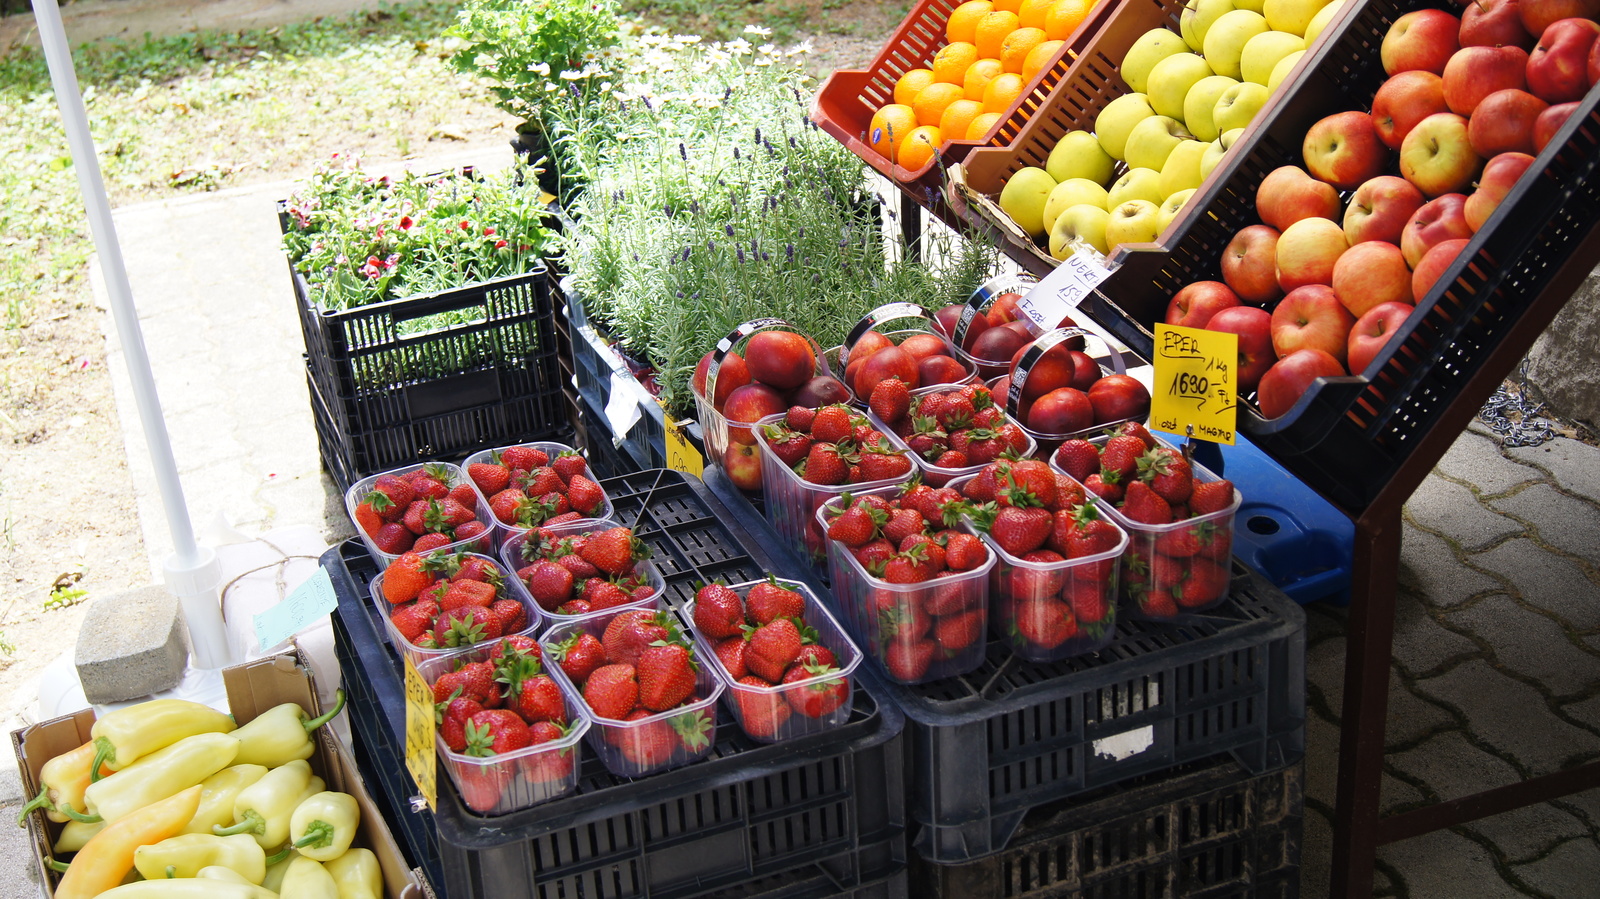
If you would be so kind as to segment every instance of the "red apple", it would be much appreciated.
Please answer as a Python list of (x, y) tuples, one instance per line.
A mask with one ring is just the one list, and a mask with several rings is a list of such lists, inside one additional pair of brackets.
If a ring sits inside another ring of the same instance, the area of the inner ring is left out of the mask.
[(1331, 287), (1321, 284), (1310, 284), (1291, 291), (1276, 306), (1271, 317), (1271, 338), (1275, 353), (1280, 359), (1302, 348), (1321, 349), (1343, 361), (1346, 352), (1349, 332), (1357, 319), (1345, 307)]
[(1220, 263), (1221, 273), (1226, 284), (1235, 291), (1243, 302), (1261, 306), (1278, 299), (1283, 293), (1276, 280), (1276, 247), (1280, 234), (1278, 230), (1267, 225), (1250, 225), (1237, 232), (1224, 250)]
[(1362, 374), (1371, 362), (1393, 337), (1414, 310), (1412, 305), (1404, 303), (1384, 303), (1370, 309), (1358, 319), (1351, 331), (1347, 348), (1348, 369), (1351, 374)]
[(953, 384), (963, 382), (971, 373), (961, 362), (948, 355), (936, 355), (925, 357), (917, 362), (918, 382), (923, 386), (938, 384)]
[(761, 491), (763, 484), (761, 460), (758, 449), (754, 444), (748, 443), (730, 442), (721, 456), (721, 466), (731, 482), (742, 491)]
[(900, 379), (912, 389), (919, 387), (917, 362), (909, 353), (897, 346), (888, 346), (874, 353), (863, 361), (852, 385), (858, 398), (868, 398), (878, 383), (891, 377)]
[(882, 349), (894, 345), (892, 340), (885, 335), (874, 330), (868, 330), (861, 335), (849, 349), (846, 359), (847, 363), (863, 361)]
[(1330, 284), (1335, 263), (1348, 246), (1341, 224), (1322, 218), (1312, 218), (1296, 222), (1283, 231), (1277, 242), (1276, 253), (1276, 268), (1278, 284), (1286, 293), (1306, 284)]
[(1187, 285), (1174, 294), (1167, 308), (1165, 323), (1195, 328), (1203, 328), (1213, 315), (1222, 309), (1242, 304), (1237, 294), (1224, 283), (1216, 281), (1199, 281)]
[[(947, 337), (953, 340), (955, 330), (965, 308), (965, 304), (953, 304), (940, 309), (935, 315), (935, 322), (941, 332)], [(988, 319), (982, 312), (973, 315), (969, 323), (962, 348), (969, 351), (979, 335), (990, 327)]]
[(1538, 115), (1549, 107), (1546, 102), (1533, 94), (1518, 89), (1510, 89), (1495, 92), (1484, 99), (1469, 120), (1468, 127), (1469, 142), (1475, 154), (1484, 159), (1506, 152), (1532, 153), (1533, 147), (1533, 127)]
[(1519, 14), (1526, 31), (1533, 35), (1542, 35), (1547, 27), (1558, 20), (1573, 17), (1592, 19), (1600, 18), (1600, 0), (1534, 0), (1534, 2), (1524, 2), (1519, 7)]
[(1496, 91), (1512, 88), (1526, 89), (1525, 69), (1530, 55), (1518, 46), (1465, 47), (1451, 56), (1443, 72), (1443, 82), (1445, 101), (1450, 110), (1462, 116), (1469, 116), (1483, 98)]
[(1432, 197), (1462, 191), (1470, 185), (1481, 167), (1482, 159), (1473, 151), (1468, 132), (1468, 121), (1464, 116), (1453, 113), (1437, 113), (1423, 120), (1408, 134), (1400, 149), (1400, 171), (1402, 176), (1420, 189), (1425, 196)]
[(839, 403), (848, 403), (851, 398), (850, 394), (844, 383), (835, 377), (818, 375), (796, 390), (789, 398), (789, 404), (813, 408)]
[(1151, 399), (1148, 389), (1139, 381), (1131, 376), (1123, 374), (1110, 374), (1097, 380), (1086, 393), (1094, 411), (1094, 424), (1101, 424), (1129, 419), (1142, 420), (1148, 415)]
[(1275, 360), (1271, 339), (1271, 314), (1264, 309), (1253, 306), (1240, 306), (1221, 310), (1207, 323), (1206, 330), (1236, 334), (1238, 338), (1238, 354), (1236, 380), (1239, 392), (1243, 394), (1254, 391), (1262, 376)]
[(1590, 54), (1587, 62), (1586, 69), (1587, 80), (1590, 86), (1600, 81), (1600, 41), (1597, 41), (1595, 46), (1591, 48)]
[(1412, 303), (1411, 272), (1402, 252), (1396, 244), (1383, 241), (1366, 241), (1353, 246), (1341, 256), (1335, 266), (1331, 285), (1334, 292), (1352, 316), (1359, 318), (1374, 306), (1389, 302)]
[(1398, 72), (1418, 69), (1441, 73), (1453, 53), (1458, 49), (1459, 19), (1446, 11), (1435, 9), (1420, 9), (1401, 15), (1388, 29), (1380, 45), (1380, 58), (1385, 71), (1391, 75)]
[(1566, 122), (1567, 118), (1577, 109), (1580, 103), (1575, 101), (1549, 106), (1535, 120), (1533, 130), (1534, 154), (1540, 153)]
[(1018, 305), (1023, 296), (1015, 292), (1007, 292), (998, 295), (992, 303), (986, 313), (992, 327), (1018, 320), (1020, 314)]
[(1428, 250), (1413, 272), (1413, 291), (1418, 300), (1423, 300), (1470, 241), (1468, 238), (1455, 238), (1438, 243)]
[(1286, 165), (1273, 170), (1263, 180), (1256, 193), (1256, 208), (1263, 222), (1280, 231), (1296, 221), (1311, 217), (1320, 217), (1337, 220), (1342, 206), (1339, 195), (1332, 185), (1314, 178), (1303, 169), (1293, 165)]
[(1536, 46), (1529, 54), (1525, 72), (1528, 89), (1534, 95), (1550, 104), (1575, 101), (1583, 97), (1591, 83), (1588, 77), (1588, 59), (1600, 33), (1600, 24), (1585, 18), (1566, 18), (1552, 23), (1542, 33)]
[[(1313, 178), (1326, 182), (1341, 190), (1352, 190), (1368, 179), (1384, 173), (1389, 165), (1389, 149), (1379, 138), (1371, 114), (1356, 110), (1350, 110), (1325, 117), (1313, 124), (1304, 137), (1302, 148), (1307, 170)], [(1335, 213), (1326, 217), (1337, 220), (1338, 214), (1335, 206)]]
[(1520, 18), (1520, 0), (1469, 0), (1462, 14), (1460, 30), (1458, 36), (1460, 47), (1510, 45), (1531, 51), (1537, 39), (1525, 29)]
[(930, 333), (911, 334), (899, 343), (900, 348), (919, 361), (925, 358), (936, 355), (948, 355), (949, 347), (943, 339), (936, 335)]
[[(1031, 403), (1025, 423), (1029, 429), (1046, 434), (1066, 434), (1084, 430), (1095, 424), (1095, 410), (1088, 396), (1082, 391), (1069, 387), (1063, 387), (1046, 392)], [(1024, 386), (1025, 394), (1032, 384), (1032, 376)]]
[[(714, 407), (719, 411), (723, 409), (730, 394), (738, 388), (750, 383), (751, 378), (743, 358), (736, 352), (730, 351), (725, 355), (717, 374), (715, 385), (715, 395), (712, 399)], [(706, 383), (710, 365), (715, 354), (715, 349), (706, 353), (698, 363), (692, 379), (692, 387), (703, 398), (706, 394)]]
[(1425, 200), (1420, 190), (1414, 185), (1399, 176), (1383, 175), (1363, 183), (1352, 195), (1344, 216), (1343, 226), (1348, 243), (1352, 246), (1366, 241), (1379, 240), (1398, 245), (1405, 224)]
[[(783, 395), (773, 388), (761, 383), (751, 383), (737, 389), (729, 397), (723, 413), (729, 424), (728, 433), (730, 442), (752, 444), (755, 439), (748, 426), (767, 416), (787, 411), (788, 405)], [(736, 423), (746, 425), (740, 428)]]
[(1497, 155), (1486, 163), (1477, 187), (1464, 203), (1463, 213), (1468, 226), (1475, 232), (1480, 229), (1494, 211), (1534, 161), (1534, 157), (1525, 153), (1512, 152)]
[(779, 390), (793, 390), (809, 380), (816, 374), (816, 356), (808, 339), (794, 332), (767, 330), (758, 332), (750, 337), (745, 349), (745, 359), (752, 378)]
[(1098, 363), (1085, 352), (1074, 350), (1069, 353), (1074, 363), (1074, 375), (1070, 386), (1086, 392), (1101, 378), (1103, 373)]
[(1374, 127), (1380, 140), (1389, 148), (1399, 150), (1404, 138), (1417, 123), (1434, 113), (1449, 111), (1444, 99), (1443, 80), (1438, 74), (1422, 70), (1410, 70), (1392, 75), (1379, 88), (1373, 99), (1372, 112)]
[[(1070, 386), (1076, 371), (1069, 346), (1063, 342), (1051, 348), (1035, 361), (1023, 386), (1023, 400), (1034, 400), (1056, 389)], [(1010, 361), (1010, 372), (1014, 376), (1019, 362), (1028, 349), (1024, 345), (1014, 353)], [(1063, 433), (1058, 430), (1050, 433)]]
[(1277, 418), (1290, 411), (1319, 377), (1337, 377), (1347, 373), (1338, 358), (1324, 351), (1310, 348), (1299, 350), (1275, 363), (1263, 376), (1257, 391), (1257, 402), (1262, 415), (1268, 419)]
[(1013, 329), (1004, 326), (991, 328), (983, 333), (974, 344), (971, 354), (979, 359), (992, 362), (1002, 363), (1010, 359), (1019, 348), (1027, 344), (1032, 339), (1019, 334)]
[[(1428, 251), (1437, 244), (1450, 239), (1472, 237), (1472, 231), (1464, 216), (1465, 195), (1453, 193), (1443, 195), (1428, 202), (1415, 213), (1403, 232), (1400, 246), (1407, 261), (1414, 271)], [(1420, 301), (1421, 296), (1414, 293), (1414, 297)]]

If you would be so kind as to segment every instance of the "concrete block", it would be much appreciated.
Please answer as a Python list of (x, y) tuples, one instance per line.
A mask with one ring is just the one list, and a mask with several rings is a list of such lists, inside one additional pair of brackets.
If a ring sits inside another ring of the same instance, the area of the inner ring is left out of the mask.
[(161, 586), (149, 586), (94, 601), (85, 614), (76, 647), (76, 666), (86, 699), (95, 704), (127, 700), (173, 688), (181, 680), (189, 654), (179, 600)]

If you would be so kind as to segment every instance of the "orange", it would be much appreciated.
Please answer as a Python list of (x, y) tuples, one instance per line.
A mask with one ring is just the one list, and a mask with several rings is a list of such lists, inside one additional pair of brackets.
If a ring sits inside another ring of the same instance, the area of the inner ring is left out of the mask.
[(1043, 69), (1047, 66), (1066, 42), (1059, 40), (1050, 40), (1042, 43), (1033, 48), (1029, 53), (1024, 61), (1021, 73), (1025, 81), (1030, 81)]
[(981, 59), (969, 66), (966, 72), (963, 83), (966, 99), (982, 101), (983, 91), (991, 79), (1003, 72), (1003, 67), (1000, 60), (992, 58)]
[(966, 0), (952, 11), (946, 26), (946, 38), (948, 42), (973, 42), (976, 27), (979, 20), (993, 9), (993, 4), (988, 0)]
[(1015, 12), (1007, 11), (995, 11), (987, 14), (980, 20), (975, 30), (974, 43), (980, 57), (1001, 58), (1001, 50), (1003, 39), (1018, 27), (1018, 18)]
[(916, 68), (908, 71), (897, 80), (894, 90), (894, 103), (909, 106), (917, 93), (929, 84), (933, 83), (936, 79), (933, 71), (926, 68)]
[(943, 142), (940, 130), (935, 126), (919, 126), (908, 135), (905, 142), (900, 148), (897, 163), (904, 168), (913, 171), (925, 167), (933, 158), (937, 149)]
[(963, 87), (945, 82), (935, 82), (919, 92), (911, 105), (915, 113), (918, 126), (937, 126), (945, 110), (951, 103), (964, 97)]
[(1017, 13), (1023, 0), (992, 0), (995, 11), (1005, 11)]
[(983, 104), (979, 101), (962, 98), (954, 101), (946, 108), (937, 125), (941, 134), (950, 135), (953, 140), (965, 135), (972, 120), (983, 113)]
[(868, 131), (868, 139), (871, 146), (890, 161), (894, 161), (900, 148), (917, 124), (915, 112), (909, 105), (897, 104), (889, 104), (880, 108), (872, 117)]
[(932, 71), (935, 81), (958, 85), (962, 84), (965, 72), (970, 65), (979, 58), (974, 44), (963, 42), (955, 42), (942, 47), (936, 54), (932, 63)]
[(989, 132), (1002, 118), (1001, 113), (984, 112), (973, 119), (969, 125), (965, 136), (966, 140), (983, 140)]
[(983, 104), (986, 112), (1007, 113), (1021, 94), (1025, 84), (1020, 74), (1007, 72), (995, 77), (984, 90)]
[(1094, 4), (1094, 0), (1055, 0), (1046, 15), (1045, 32), (1049, 40), (1064, 40), (1069, 39), (1087, 17)]
[(1003, 39), (1000, 58), (1005, 71), (1021, 73), (1028, 54), (1036, 47), (1045, 42), (1046, 38), (1044, 29), (1020, 27), (1016, 29)]
[(1044, 28), (1046, 16), (1050, 7), (1056, 0), (1022, 0), (1020, 7), (1017, 11), (1019, 19), (1019, 27)]

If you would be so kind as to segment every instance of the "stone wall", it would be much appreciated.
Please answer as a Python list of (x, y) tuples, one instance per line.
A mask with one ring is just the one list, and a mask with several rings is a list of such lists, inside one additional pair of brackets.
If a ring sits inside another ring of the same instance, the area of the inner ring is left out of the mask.
[(1526, 367), (1527, 380), (1547, 403), (1551, 413), (1560, 419), (1581, 423), (1592, 432), (1600, 432), (1600, 301), (1600, 277), (1593, 271), (1529, 352)]

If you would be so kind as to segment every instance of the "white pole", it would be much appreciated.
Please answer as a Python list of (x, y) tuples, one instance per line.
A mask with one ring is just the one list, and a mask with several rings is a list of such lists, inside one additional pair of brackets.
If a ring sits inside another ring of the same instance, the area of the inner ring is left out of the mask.
[(182, 603), (197, 668), (213, 669), (231, 663), (218, 594), (220, 568), (214, 552), (196, 542), (136, 312), (129, 283), (57, 0), (32, 0), (36, 23), (103, 273), (134, 395), (176, 552), (163, 565), (168, 586)]

